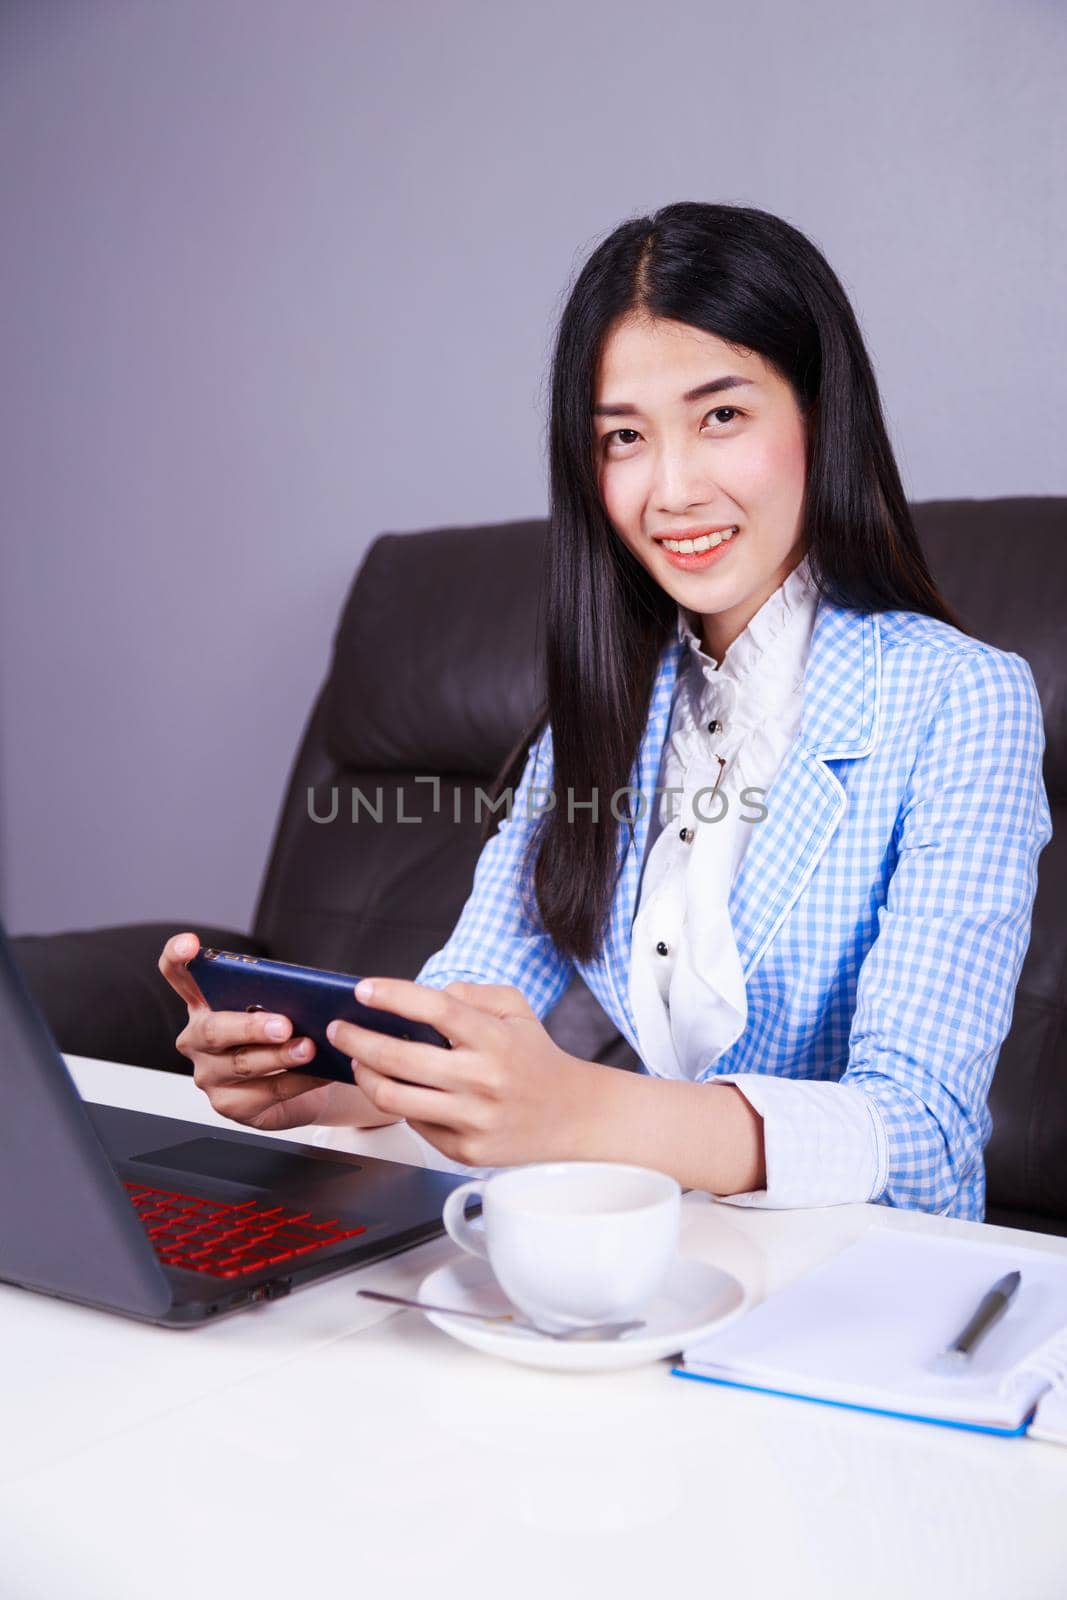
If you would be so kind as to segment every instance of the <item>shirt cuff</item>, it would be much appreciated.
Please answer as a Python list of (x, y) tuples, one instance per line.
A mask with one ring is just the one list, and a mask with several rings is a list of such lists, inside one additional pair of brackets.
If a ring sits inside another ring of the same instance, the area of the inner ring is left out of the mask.
[(711, 1074), (702, 1081), (709, 1084), (734, 1083), (764, 1120), (766, 1189), (719, 1197), (729, 1204), (783, 1208), (870, 1202), (880, 1196), (888, 1180), (888, 1140), (881, 1111), (873, 1098), (855, 1085), (826, 1081), (788, 1079), (760, 1074)]

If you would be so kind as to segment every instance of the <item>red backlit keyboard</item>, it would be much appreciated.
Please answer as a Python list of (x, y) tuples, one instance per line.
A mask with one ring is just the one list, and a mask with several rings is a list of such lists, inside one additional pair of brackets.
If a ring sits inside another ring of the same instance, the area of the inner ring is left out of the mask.
[(228, 1279), (269, 1266), (280, 1264), (365, 1232), (365, 1227), (346, 1227), (335, 1220), (316, 1219), (312, 1214), (251, 1201), (237, 1205), (212, 1201), (129, 1182), (124, 1185), (159, 1258), (165, 1264)]

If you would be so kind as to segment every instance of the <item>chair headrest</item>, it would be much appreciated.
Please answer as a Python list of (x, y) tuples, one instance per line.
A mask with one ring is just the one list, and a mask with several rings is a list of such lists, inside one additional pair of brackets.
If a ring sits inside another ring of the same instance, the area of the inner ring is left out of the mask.
[(539, 643), (540, 601), (547, 523), (543, 520), (382, 535), (372, 544), (351, 588), (335, 637), (333, 660), (325, 692), (326, 740), (331, 756), (345, 769), (494, 776), (543, 699), (543, 671)]

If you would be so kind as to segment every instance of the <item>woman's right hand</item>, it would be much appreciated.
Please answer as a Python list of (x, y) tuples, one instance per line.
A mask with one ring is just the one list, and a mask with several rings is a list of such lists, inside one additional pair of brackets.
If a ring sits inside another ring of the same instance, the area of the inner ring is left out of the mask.
[(312, 1061), (316, 1047), (310, 1038), (293, 1039), (290, 1019), (269, 1013), (212, 1011), (186, 965), (197, 953), (200, 942), (195, 932), (182, 932), (167, 940), (158, 963), (161, 974), (188, 1005), (188, 1023), (176, 1040), (176, 1048), (193, 1062), (193, 1082), (206, 1093), (215, 1112), (227, 1118), (271, 1133), (313, 1123), (370, 1127), (388, 1122), (354, 1083), (350, 1086), (294, 1069)]

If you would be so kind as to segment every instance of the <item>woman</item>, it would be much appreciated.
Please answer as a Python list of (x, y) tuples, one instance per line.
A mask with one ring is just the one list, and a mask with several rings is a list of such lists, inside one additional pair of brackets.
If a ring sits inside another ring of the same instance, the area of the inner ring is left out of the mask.
[[(552, 372), (551, 501), (546, 648), (547, 719), (536, 729), (509, 816), (482, 849), (471, 894), (451, 938), (412, 981), (378, 978), (359, 998), (440, 1028), (456, 1045), (449, 1053), (335, 1022), (330, 1038), (354, 1060), (356, 1088), (325, 1084), (305, 1071), (315, 1046), (288, 1039), (289, 1021), (210, 1014), (184, 969), (196, 935), (171, 938), (160, 967), (191, 1005), (180, 1045), (218, 1112), (265, 1129), (402, 1120), (452, 1162), (481, 1170), (549, 1158), (640, 1162), (738, 1203), (778, 1206), (873, 1201), (982, 1219), (988, 1089), (1029, 938), (1039, 856), (1050, 835), (1040, 701), (1026, 661), (969, 637), (938, 594), (914, 532), (860, 333), (840, 283), (815, 247), (787, 223), (756, 209), (681, 202), (616, 228), (580, 271), (560, 321)], [(641, 1057), (646, 1072), (630, 1074), (566, 1054), (541, 1025), (576, 969)]]

